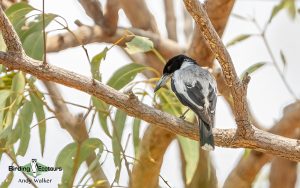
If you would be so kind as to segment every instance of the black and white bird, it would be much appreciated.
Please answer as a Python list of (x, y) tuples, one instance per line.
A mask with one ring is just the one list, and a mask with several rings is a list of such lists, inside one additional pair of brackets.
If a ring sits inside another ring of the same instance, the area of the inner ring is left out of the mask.
[(184, 105), (188, 107), (197, 115), (198, 119), (199, 128), (200, 134), (200, 145), (202, 149), (209, 150), (214, 150), (214, 140), (212, 132), (212, 128), (214, 125), (214, 119), (217, 99), (217, 95), (216, 82), (214, 78), (208, 70), (202, 68), (197, 64), (195, 60), (184, 55), (179, 55), (170, 59), (165, 66), (163, 72), (162, 76), (155, 87), (154, 92), (155, 92), (165, 85), (168, 79), (171, 78), (171, 87), (173, 91), (176, 95), (180, 102)]

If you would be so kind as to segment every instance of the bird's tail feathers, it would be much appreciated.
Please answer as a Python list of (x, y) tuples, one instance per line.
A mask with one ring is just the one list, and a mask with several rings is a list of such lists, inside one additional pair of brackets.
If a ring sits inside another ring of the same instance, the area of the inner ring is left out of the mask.
[(200, 119), (199, 119), (200, 141), (200, 145), (202, 149), (209, 151), (214, 150), (214, 140), (212, 132), (212, 127), (208, 124)]

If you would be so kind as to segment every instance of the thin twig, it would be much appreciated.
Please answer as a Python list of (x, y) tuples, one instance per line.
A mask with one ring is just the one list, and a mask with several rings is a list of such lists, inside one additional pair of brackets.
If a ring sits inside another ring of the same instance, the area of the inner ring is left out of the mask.
[[(116, 132), (116, 138), (120, 148), (120, 150), (123, 156), (125, 156), (125, 153), (125, 152), (122, 146), (121, 139), (118, 134), (116, 125), (115, 126), (115, 122), (112, 118), (110, 114), (108, 115), (110, 116), (108, 116), (114, 129)], [(124, 157), (125, 166), (129, 177), (129, 184), (131, 181), (131, 174), (128, 161), (127, 161), (126, 157)]]
[(43, 51), (44, 49), (43, 53), (44, 51), (43, 61), (43, 65), (46, 65), (47, 63), (46, 58), (47, 60), (46, 56), (46, 52), (47, 54), (46, 49), (46, 39), (45, 24), (45, 0), (42, 0), (42, 18), (43, 34)]
[(260, 32), (259, 36), (261, 37), (266, 48), (269, 54), (273, 64), (276, 70), (284, 84), (286, 88), (290, 94), (296, 101), (298, 100), (297, 96), (292, 89), (286, 79), (284, 75), (280, 69), (280, 68), (272, 51), (268, 41), (265, 34), (266, 34), (267, 29), (269, 24), (266, 24), (262, 30), (261, 28), (257, 22), (255, 18), (251, 19), (251, 20), (259, 31)]

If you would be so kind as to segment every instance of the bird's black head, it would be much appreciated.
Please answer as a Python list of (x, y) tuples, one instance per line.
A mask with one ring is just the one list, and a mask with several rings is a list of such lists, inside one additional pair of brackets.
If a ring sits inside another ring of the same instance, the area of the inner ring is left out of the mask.
[(163, 74), (171, 74), (175, 72), (176, 70), (180, 69), (181, 65), (185, 62), (187, 61), (189, 62), (196, 63), (196, 61), (191, 58), (186, 56), (182, 54), (178, 55), (173, 57), (174, 58), (169, 59), (165, 66), (163, 70)]
[(181, 54), (182, 55), (178, 55), (170, 59), (165, 66), (163, 72), (163, 74), (159, 81), (158, 81), (156, 86), (154, 90), (155, 92), (160, 89), (163, 85), (165, 85), (167, 81), (172, 75), (175, 71), (180, 69), (183, 64), (187, 62), (190, 63), (196, 64), (196, 61), (194, 60), (193, 59)]

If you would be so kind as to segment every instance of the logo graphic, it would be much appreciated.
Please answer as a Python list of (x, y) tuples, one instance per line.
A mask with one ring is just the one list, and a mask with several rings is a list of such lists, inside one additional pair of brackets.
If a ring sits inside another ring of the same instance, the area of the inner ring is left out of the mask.
[(9, 171), (20, 171), (25, 173), (30, 176), (35, 178), (46, 172), (51, 171), (62, 171), (62, 168), (60, 167), (49, 167), (42, 164), (37, 161), (37, 159), (32, 159), (31, 162), (25, 165), (17, 167), (12, 165), (10, 166), (9, 167)]
[(26, 179), (20, 179), (19, 178), (18, 183), (27, 183), (31, 184), (32, 181), (33, 181), (36, 183), (51, 183), (52, 181), (52, 179), (46, 178), (37, 178), (41, 175), (47, 172), (52, 171), (62, 171), (62, 168), (60, 167), (50, 167), (38, 162), (37, 159), (32, 159), (31, 162), (26, 164), (22, 166), (14, 166), (12, 165), (8, 166), (8, 170), (11, 171), (17, 171), (22, 172), (29, 176), (35, 178), (32, 180), (30, 178)]
[(34, 177), (35, 179), (37, 177), (37, 173), (38, 169), (37, 159), (32, 159), (31, 164), (31, 169), (33, 170), (31, 170)]

